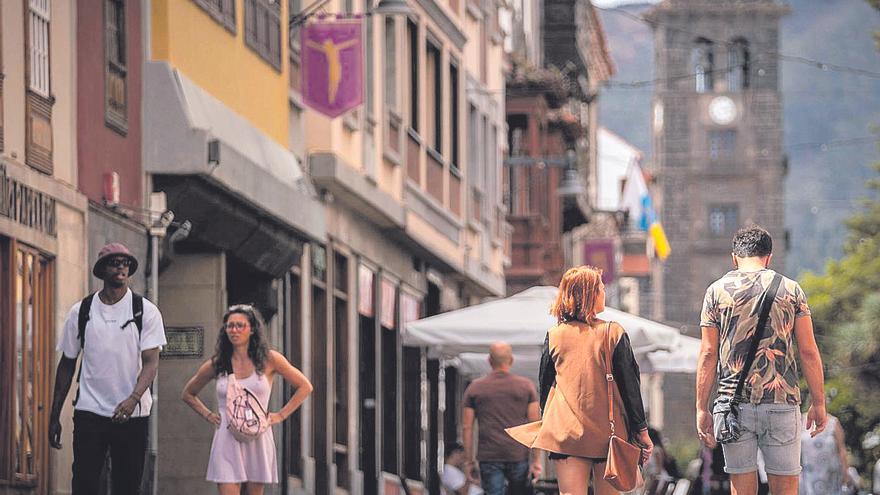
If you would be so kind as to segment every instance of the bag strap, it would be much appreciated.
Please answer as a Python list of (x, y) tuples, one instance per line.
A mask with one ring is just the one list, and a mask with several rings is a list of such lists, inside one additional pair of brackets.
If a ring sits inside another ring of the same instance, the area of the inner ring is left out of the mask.
[(613, 396), (614, 377), (612, 371), (612, 357), (611, 334), (611, 322), (609, 321), (606, 326), (605, 339), (606, 347), (607, 347), (605, 355), (605, 367), (607, 387), (607, 392), (609, 408), (609, 415), (608, 417), (610, 425), (611, 435), (615, 435), (615, 430)]
[(769, 318), (769, 314), (778, 289), (782, 279), (781, 275), (777, 273), (774, 276), (770, 285), (762, 295), (760, 312), (757, 324), (751, 340), (750, 347), (742, 368), (732, 400), (737, 403), (742, 399), (740, 396), (744, 386), (745, 380), (751, 369), (760, 341), (763, 337), (764, 329)]
[(78, 314), (78, 339), (81, 346), (81, 350), (84, 350), (85, 332), (87, 324), (90, 318), (90, 311), (93, 299), (96, 293), (91, 293), (82, 300), (81, 303)]

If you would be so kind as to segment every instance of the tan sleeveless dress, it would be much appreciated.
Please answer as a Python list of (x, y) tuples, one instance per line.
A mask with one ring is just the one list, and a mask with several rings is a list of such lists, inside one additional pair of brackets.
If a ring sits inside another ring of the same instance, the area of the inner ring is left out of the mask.
[[(608, 419), (608, 400), (606, 374), (606, 356), (609, 363), (612, 353), (623, 333), (622, 327), (603, 324), (593, 328), (582, 322), (561, 323), (549, 331), (549, 349), (556, 368), (556, 383), (550, 392), (540, 421), (513, 427), (506, 430), (517, 441), (529, 447), (578, 457), (603, 458), (607, 456), (611, 428)], [(615, 431), (622, 439), (627, 439), (626, 423), (623, 416), (624, 407), (615, 383), (614, 396)]]

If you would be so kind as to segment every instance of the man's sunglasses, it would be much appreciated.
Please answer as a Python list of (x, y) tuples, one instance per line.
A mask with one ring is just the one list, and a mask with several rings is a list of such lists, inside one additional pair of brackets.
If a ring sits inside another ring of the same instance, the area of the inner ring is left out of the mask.
[(130, 267), (132, 263), (130, 259), (126, 258), (112, 258), (105, 262), (106, 266), (117, 268), (120, 267)]

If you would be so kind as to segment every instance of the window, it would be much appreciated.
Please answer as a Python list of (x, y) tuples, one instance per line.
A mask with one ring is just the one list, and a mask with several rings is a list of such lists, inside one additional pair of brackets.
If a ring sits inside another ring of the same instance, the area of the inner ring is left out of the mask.
[(714, 237), (725, 237), (733, 234), (738, 228), (738, 215), (739, 211), (737, 205), (716, 205), (710, 206), (708, 222), (710, 234)]
[(50, 94), (50, 64), (49, 47), (50, 0), (29, 0), (28, 29), (28, 46), (27, 50), (28, 60), (28, 89), (41, 96), (48, 98)]
[[(374, 113), (374, 45), (375, 41), (374, 36), (375, 30), (374, 26), (375, 16), (366, 16), (363, 21), (365, 25), (365, 40), (364, 44), (365, 54), (364, 74), (365, 82), (364, 108), (367, 116), (372, 116)], [(369, 6), (369, 0), (368, 0), (364, 7), (366, 12)]]
[(736, 130), (725, 129), (723, 130), (713, 130), (709, 132), (709, 156), (712, 161), (730, 160), (734, 157), (736, 146)]
[(394, 19), (389, 16), (385, 19), (384, 32), (384, 102), (386, 107), (391, 110), (397, 110), (397, 63), (396, 23)]
[(200, 6), (210, 14), (213, 18), (227, 29), (234, 33), (236, 30), (235, 7), (236, 0), (193, 0)]
[(419, 93), (418, 89), (419, 81), (419, 62), (418, 25), (411, 20), (407, 20), (408, 55), (410, 60), (409, 83), (409, 124), (411, 129), (418, 132), (419, 110)]
[[(287, 297), (289, 320), (289, 328), (286, 334), (286, 355), (292, 364), (299, 369), (303, 369), (303, 351), (302, 344), (303, 340), (302, 315), (302, 285), (300, 270), (297, 266), (289, 275), (288, 292)], [(303, 475), (302, 426), (302, 416), (301, 409), (297, 409), (284, 424), (285, 438), (285, 447), (287, 451), (287, 473), (301, 479)], [(285, 382), (285, 397), (289, 397), (294, 393), (294, 389)]]
[(337, 469), (337, 485), (348, 489), (349, 483), (348, 443), (349, 409), (348, 393), (349, 389), (348, 374), (349, 353), (348, 338), (348, 305), (349, 301), (348, 280), (349, 266), (347, 257), (340, 253), (335, 253), (334, 274), (334, 331), (335, 408), (334, 412), (335, 420), (335, 433), (334, 456)]
[(27, 85), (25, 118), (26, 140), (25, 160), (28, 165), (44, 173), (51, 174), (53, 170), (52, 156), (53, 150), (53, 138), (51, 116), (52, 106), (50, 76), (50, 0), (28, 0), (28, 9), (26, 31), (26, 77)]
[(279, 71), (281, 70), (281, 32), (280, 5), (277, 1), (263, 0), (245, 0), (244, 7), (245, 42), (251, 48), (262, 58)]
[(37, 251), (8, 239), (2, 239), (0, 247), (1, 286), (4, 324), (9, 330), (4, 336), (0, 350), (0, 361), (10, 364), (4, 369), (10, 372), (0, 382), (0, 418), (3, 422), (0, 432), (0, 479), (15, 483), (46, 485), (49, 479), (39, 477), (48, 470), (48, 448), (45, 430), (48, 418), (50, 399), (50, 354), (53, 347), (54, 323), (52, 262)]
[[(300, 45), (299, 26), (290, 26), (288, 42), (291, 52), (298, 52), (300, 49)], [(300, 13), (303, 9), (302, 0), (288, 0), (288, 11), (290, 18)]]
[(426, 84), (427, 108), (426, 107), (427, 125), (425, 132), (425, 136), (428, 146), (439, 152), (441, 151), (442, 123), (442, 86), (441, 53), (440, 48), (429, 42), (426, 45), (426, 76), (425, 80)]
[(329, 433), (328, 395), (330, 388), (328, 373), (330, 362), (327, 354), (328, 338), (328, 317), (327, 250), (322, 246), (312, 244), (312, 275), (311, 342), (312, 372), (310, 378), (315, 390), (309, 400), (312, 406), (312, 450), (315, 462), (315, 491), (319, 493), (328, 493), (327, 465), (333, 463), (329, 456)]
[(376, 292), (375, 288), (376, 278), (375, 273), (369, 268), (363, 265), (358, 265), (359, 357), (358, 361), (359, 413), (359, 465), (364, 474), (365, 479), (377, 479), (376, 447), (378, 439), (376, 432), (377, 421), (376, 414), (376, 404), (377, 400), (376, 389), (377, 368), (376, 363)]
[(388, 279), (382, 277), (381, 286), (381, 313), (380, 317), (381, 327), (381, 379), (382, 413), (382, 471), (395, 474), (399, 473), (398, 462), (399, 457), (398, 438), (398, 432), (400, 425), (398, 419), (398, 364), (399, 360), (397, 330), (397, 288), (395, 283)]
[(450, 158), (451, 167), (458, 168), (461, 166), (460, 159), (460, 148), (459, 107), (460, 103), (459, 92), (459, 71), (458, 66), (454, 63), (449, 64), (450, 104), (450, 117), (451, 121), (450, 126), (451, 153)]
[(481, 176), (483, 168), (482, 161), (481, 145), (483, 141), (481, 134), (482, 132), (480, 115), (476, 107), (469, 104), (468, 121), (468, 151), (467, 172), (468, 180), (471, 190), (470, 209), (471, 207), (471, 219), (477, 222), (482, 221), (483, 200), (482, 181)]
[(127, 90), (125, 6), (123, 0), (105, 0), (104, 4), (105, 40), (105, 122), (113, 129), (123, 134), (127, 133)]
[(703, 38), (698, 38), (695, 43), (691, 56), (693, 73), (695, 78), (695, 90), (699, 93), (713, 92), (714, 88), (714, 82), (713, 78), (714, 68), (714, 61), (713, 42)]
[(728, 90), (732, 92), (741, 91), (749, 87), (750, 55), (747, 41), (743, 39), (739, 38), (732, 43), (729, 47), (728, 56)]

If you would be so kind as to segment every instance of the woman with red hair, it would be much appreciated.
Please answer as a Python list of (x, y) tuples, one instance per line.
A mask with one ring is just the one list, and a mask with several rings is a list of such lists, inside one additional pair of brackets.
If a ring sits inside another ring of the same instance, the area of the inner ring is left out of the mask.
[(568, 270), (562, 278), (557, 297), (550, 311), (559, 323), (549, 330), (545, 339), (539, 378), (539, 388), (542, 419), (539, 423), (507, 430), (513, 437), (532, 448), (544, 449), (550, 453), (549, 458), (555, 462), (560, 494), (587, 494), (591, 472), (594, 480), (593, 492), (598, 495), (619, 493), (603, 479), (611, 429), (606, 368), (606, 358), (610, 357), (613, 380), (616, 390), (613, 395), (615, 434), (641, 446), (643, 461), (650, 457), (653, 446), (648, 434), (646, 418), (640, 394), (639, 369), (634, 357), (628, 336), (619, 324), (599, 319), (596, 315), (605, 309), (605, 290), (601, 270), (590, 266), (580, 266)]

